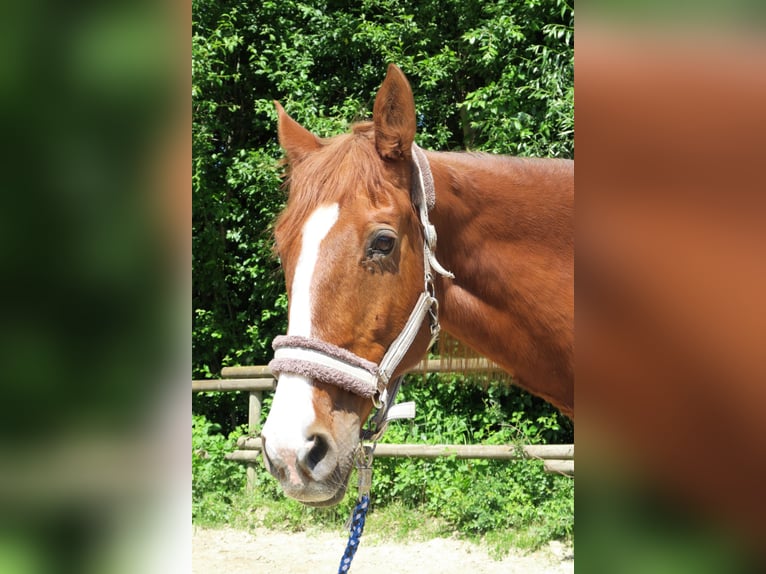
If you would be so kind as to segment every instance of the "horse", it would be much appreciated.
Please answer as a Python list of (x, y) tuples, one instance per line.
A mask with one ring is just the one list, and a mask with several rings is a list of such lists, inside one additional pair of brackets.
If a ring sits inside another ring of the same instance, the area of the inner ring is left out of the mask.
[(285, 494), (311, 506), (330, 506), (342, 501), (358, 453), (363, 426), (375, 407), (390, 407), (392, 386), (425, 355), (440, 329), (500, 366), (519, 386), (551, 403), (569, 418), (574, 419), (574, 262), (574, 165), (572, 160), (520, 158), (477, 153), (423, 151), (414, 141), (417, 123), (413, 93), (406, 76), (392, 63), (374, 101), (372, 121), (354, 123), (349, 132), (323, 140), (299, 124), (276, 102), (279, 142), (285, 153), (287, 203), (274, 228), (275, 247), (283, 268), (288, 296), (288, 334), (275, 338), (271, 369), (279, 379), (272, 406), (261, 434), (265, 467), (278, 479)]

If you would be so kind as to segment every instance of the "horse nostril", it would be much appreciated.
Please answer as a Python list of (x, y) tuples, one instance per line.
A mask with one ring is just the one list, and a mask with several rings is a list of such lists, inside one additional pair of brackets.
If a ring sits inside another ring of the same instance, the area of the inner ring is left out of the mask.
[(321, 433), (315, 433), (301, 439), (298, 447), (288, 445), (276, 450), (274, 440), (266, 441), (262, 435), (262, 453), (265, 466), (268, 472), (276, 478), (284, 485), (289, 484), (294, 487), (300, 483), (322, 480), (334, 469), (334, 443), (329, 435)]
[(324, 459), (328, 452), (329, 448), (329, 444), (326, 438), (321, 435), (312, 435), (308, 440), (313, 444), (306, 457), (306, 462), (309, 470), (312, 470)]

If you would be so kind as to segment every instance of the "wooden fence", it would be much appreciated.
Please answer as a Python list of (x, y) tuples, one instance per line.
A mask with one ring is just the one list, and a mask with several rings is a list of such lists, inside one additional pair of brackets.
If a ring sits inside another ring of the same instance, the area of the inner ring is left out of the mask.
[[(574, 445), (443, 445), (378, 443), (375, 452), (375, 457), (407, 457), (430, 458), (442, 457), (499, 459), (504, 460), (525, 458), (544, 460), (544, 471), (574, 476)], [(249, 393), (248, 425), (250, 434), (256, 433), (261, 414), (263, 393), (276, 390), (276, 382), (268, 366), (241, 366), (222, 368), (222, 379), (192, 381), (192, 392), (216, 391), (221, 392), (245, 391)], [(261, 438), (241, 437), (237, 443), (238, 449), (227, 455), (227, 459), (245, 463), (247, 467), (247, 489), (252, 489), (261, 449)], [(459, 372), (485, 370), (489, 364), (484, 360), (468, 360), (460, 362)], [(441, 368), (440, 360), (428, 360), (414, 370), (420, 372), (452, 372)]]

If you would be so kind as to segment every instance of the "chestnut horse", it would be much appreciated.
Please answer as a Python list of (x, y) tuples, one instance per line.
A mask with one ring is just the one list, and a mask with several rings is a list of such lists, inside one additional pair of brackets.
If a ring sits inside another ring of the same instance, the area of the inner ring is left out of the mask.
[[(573, 160), (507, 158), (485, 154), (424, 152), (414, 144), (416, 117), (413, 94), (406, 77), (392, 64), (374, 102), (373, 121), (355, 124), (349, 133), (322, 140), (291, 119), (277, 101), (279, 142), (287, 154), (289, 195), (287, 205), (276, 225), (276, 245), (284, 271), (289, 302), (288, 333), (275, 341), (276, 355), (270, 366), (278, 376), (276, 395), (262, 433), (264, 461), (287, 495), (314, 506), (337, 504), (343, 498), (360, 440), (361, 428), (391, 380), (420, 362), (439, 327), (512, 374), (516, 383), (573, 418), (573, 209)], [(434, 229), (440, 239), (436, 249)]]

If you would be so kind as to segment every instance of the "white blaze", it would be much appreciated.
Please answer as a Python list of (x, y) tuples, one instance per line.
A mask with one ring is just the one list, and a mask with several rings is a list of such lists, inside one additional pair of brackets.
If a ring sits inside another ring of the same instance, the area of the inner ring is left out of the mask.
[(320, 244), (327, 235), (337, 221), (340, 207), (336, 204), (320, 207), (309, 216), (303, 226), (301, 249), (296, 268), (290, 298), (290, 307), (288, 327), (288, 335), (294, 335), (310, 337), (312, 324), (311, 317), (311, 285), (319, 253)]
[[(263, 435), (267, 437), (266, 444), (270, 456), (277, 453), (295, 453), (302, 449), (308, 440), (309, 428), (314, 422), (315, 417), (312, 399), (312, 387), (307, 377), (287, 373), (279, 375), (279, 381), (270, 412), (263, 430)], [(307, 218), (302, 230), (301, 249), (294, 275), (290, 298), (290, 308), (288, 320), (288, 335), (311, 337), (312, 331), (312, 313), (311, 288), (321, 243), (337, 221), (339, 213), (339, 205), (333, 204), (319, 207)]]

